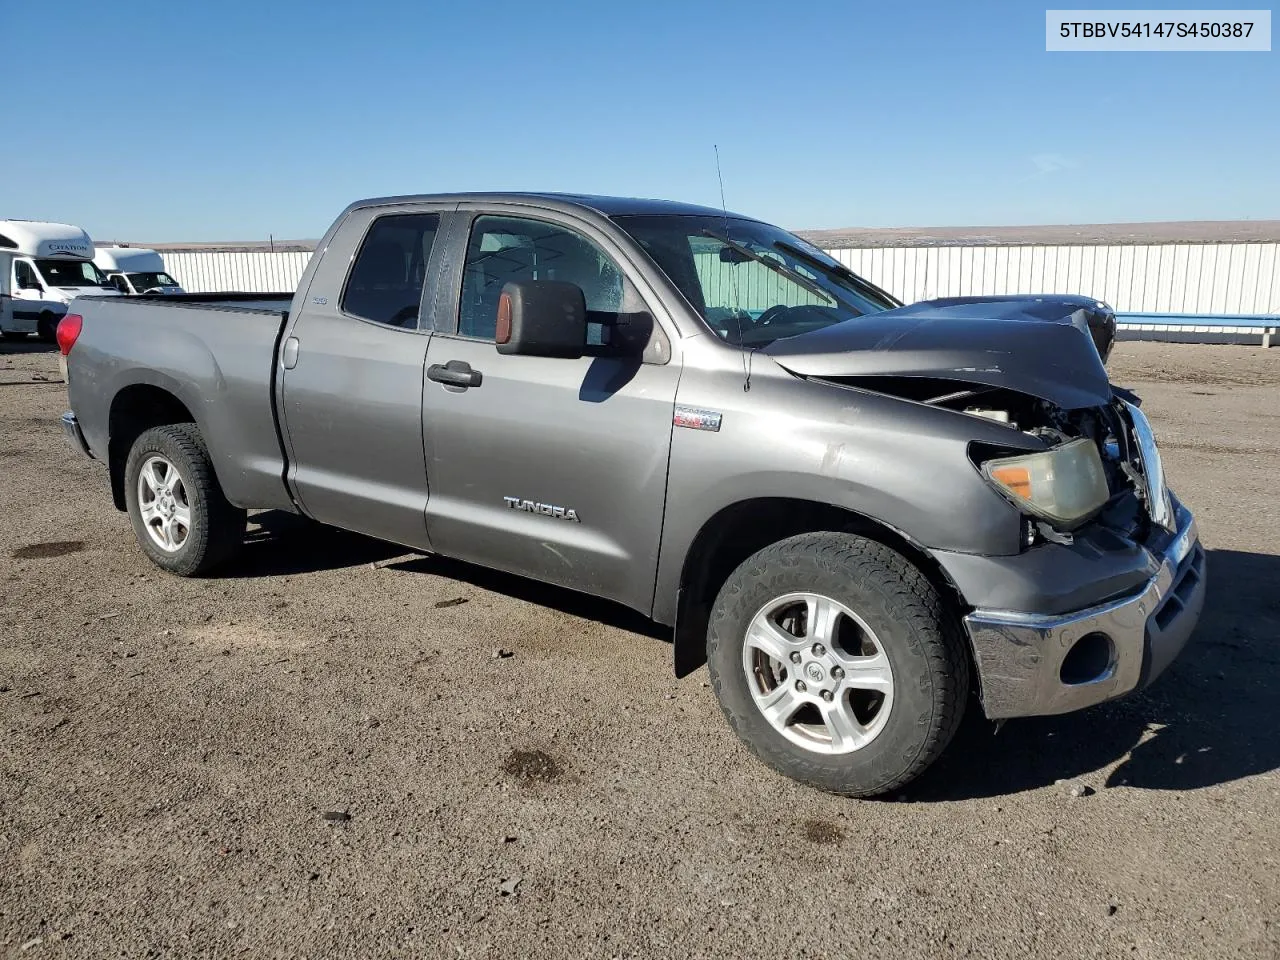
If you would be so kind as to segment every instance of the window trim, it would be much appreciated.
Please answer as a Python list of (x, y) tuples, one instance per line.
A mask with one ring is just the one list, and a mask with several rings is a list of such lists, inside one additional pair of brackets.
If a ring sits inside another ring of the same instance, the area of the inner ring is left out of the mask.
[[(607, 231), (585, 219), (561, 211), (531, 204), (470, 202), (460, 203), (452, 219), (454, 223), (449, 239), (451, 248), (457, 250), (457, 262), (451, 265), (453, 275), (448, 278), (447, 303), (439, 306), (448, 326), (437, 326), (434, 333), (439, 336), (470, 342), (494, 344), (494, 340), (460, 333), (462, 283), (465, 278), (466, 258), (476, 221), (483, 217), (531, 220), (577, 233), (593, 244), (611, 259), (622, 275), (632, 286), (654, 322), (654, 334), (666, 340), (665, 361), (643, 360), (646, 365), (662, 366), (673, 361), (680, 338), (662, 298), (638, 269), (624, 248)], [(585, 354), (584, 360), (599, 359)]]
[[(352, 215), (363, 214), (369, 217), (343, 273), (334, 311), (342, 318), (405, 334), (421, 334), (430, 335), (437, 332), (431, 325), (431, 316), (424, 308), (428, 294), (439, 281), (434, 278), (433, 266), (439, 257), (451, 210), (444, 207), (429, 206), (417, 208), (407, 206), (402, 208), (366, 207), (353, 211)], [(398, 326), (352, 313), (345, 308), (346, 294), (359, 256), (375, 225), (382, 219), (408, 216), (434, 216), (438, 221), (430, 253), (424, 265), (424, 277), (418, 305), (418, 324), (413, 328)]]

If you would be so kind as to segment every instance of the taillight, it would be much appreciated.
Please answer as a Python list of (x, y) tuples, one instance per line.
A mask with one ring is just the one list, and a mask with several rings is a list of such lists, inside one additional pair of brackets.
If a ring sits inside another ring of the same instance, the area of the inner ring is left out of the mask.
[(70, 352), (82, 330), (83, 320), (81, 315), (68, 313), (59, 321), (56, 332), (56, 338), (61, 354), (66, 357)]

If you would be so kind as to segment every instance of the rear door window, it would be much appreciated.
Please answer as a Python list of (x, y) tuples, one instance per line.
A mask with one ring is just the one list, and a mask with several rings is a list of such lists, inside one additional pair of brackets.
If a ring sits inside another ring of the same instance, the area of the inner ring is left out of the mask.
[(380, 216), (373, 222), (360, 247), (344, 288), (341, 304), (343, 312), (365, 320), (406, 329), (418, 329), (419, 313), (427, 267), (440, 222), (439, 214), (408, 214)]

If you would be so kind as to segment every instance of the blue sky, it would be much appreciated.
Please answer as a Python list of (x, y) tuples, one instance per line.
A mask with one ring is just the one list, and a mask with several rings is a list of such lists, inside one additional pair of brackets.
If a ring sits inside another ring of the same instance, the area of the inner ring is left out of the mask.
[(739, 2), (508, 2), (223, 0), (205, 5), (132, 1), (124, 7), (72, 4), (51, 15), (46, 4), (0, 3), (8, 132), (0, 163), (0, 216), (63, 220), (85, 226), (94, 237), (158, 241), (317, 237), (346, 203), (365, 196), (467, 189), (540, 189), (645, 195), (719, 204), (713, 150), (719, 144), (728, 207), (792, 227), (1009, 224), (1188, 219), (1280, 218), (1280, 53), (1046, 53), (1044, 6), (1031, 3)]

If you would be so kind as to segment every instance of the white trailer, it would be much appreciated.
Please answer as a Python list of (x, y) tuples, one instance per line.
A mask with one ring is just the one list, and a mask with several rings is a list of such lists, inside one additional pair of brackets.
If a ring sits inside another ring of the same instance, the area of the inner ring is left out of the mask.
[(149, 294), (180, 294), (185, 291), (168, 272), (161, 255), (156, 250), (123, 246), (97, 247), (93, 258), (94, 262), (106, 275), (109, 282), (122, 294), (128, 295)]
[(0, 273), (8, 300), (0, 315), (0, 331), (6, 339), (22, 338), (33, 332), (49, 342), (54, 340), (58, 321), (65, 315), (71, 300), (85, 294), (103, 295), (117, 292), (93, 262), (94, 245), (83, 228), (61, 223), (21, 220), (0, 220)]

